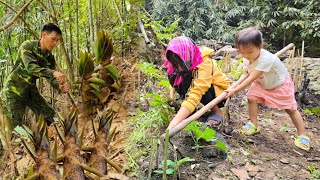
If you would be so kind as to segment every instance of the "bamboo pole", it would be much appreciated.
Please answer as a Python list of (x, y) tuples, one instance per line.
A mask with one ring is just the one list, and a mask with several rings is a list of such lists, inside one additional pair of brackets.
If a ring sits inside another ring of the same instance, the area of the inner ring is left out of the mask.
[(290, 62), (289, 76), (290, 74), (291, 79), (293, 79), (292, 69), (294, 62), (293, 64), (295, 52), (295, 47), (294, 45), (290, 59), (289, 63)]
[(152, 170), (153, 162), (155, 153), (155, 149), (157, 145), (157, 143), (156, 139), (152, 139), (151, 151), (150, 156), (149, 164), (148, 173), (148, 180), (151, 180)]
[(72, 19), (70, 7), (70, 3), (68, 0), (67, 3), (69, 14), (69, 38), (70, 38), (69, 42), (70, 52), (69, 50), (70, 59), (70, 63), (73, 64), (73, 40), (72, 25), (72, 21), (73, 23)]
[(302, 41), (302, 49), (301, 53), (300, 66), (299, 74), (298, 85), (298, 90), (300, 91), (302, 87), (301, 86), (302, 76), (303, 62), (304, 58), (303, 60), (304, 56), (304, 41)]
[(92, 5), (91, 0), (88, 0), (88, 6), (89, 20), (89, 26), (90, 36), (92, 43), (94, 40), (94, 29), (92, 13)]
[(79, 50), (80, 52), (79, 48), (80, 50), (79, 45), (79, 7), (78, 9), (79, 4), (79, 0), (76, 0), (76, 18), (75, 16), (76, 24), (76, 58), (79, 58)]
[[(224, 92), (222, 93), (210, 102), (192, 115), (182, 121), (177, 125), (174, 127), (170, 129), (168, 129), (170, 138), (171, 137), (174, 136), (176, 133), (180, 131), (192, 121), (197, 119), (203, 115), (204, 113), (208, 111), (213, 107), (223, 100), (224, 100), (228, 93)], [(281, 50), (274, 54), (277, 56), (281, 55), (282, 54), (295, 46), (293, 45), (295, 44), (291, 43), (285, 47)], [(235, 88), (236, 87), (248, 77), (249, 77), (249, 74), (245, 75), (242, 75), (236, 83), (231, 86), (231, 88)], [(161, 139), (163, 140), (165, 138), (165, 134), (162, 134), (160, 138)]]
[(168, 153), (169, 136), (169, 131), (167, 128), (165, 135), (165, 141), (163, 149), (164, 149), (163, 163), (162, 170), (163, 168), (163, 173), (162, 180), (166, 180), (167, 179), (166, 176), (167, 165)]
[(297, 77), (298, 69), (300, 58), (300, 53), (299, 48), (297, 52), (297, 57), (294, 62), (294, 67), (293, 80), (295, 89), (296, 91), (298, 86), (297, 85), (297, 80), (298, 82)]
[(173, 150), (174, 162), (177, 166), (173, 174), (173, 179), (175, 180), (178, 178), (176, 177), (178, 173), (178, 177), (180, 177), (179, 166), (177, 162), (178, 162), (177, 151), (177, 147), (176, 146), (172, 144), (173, 148)]

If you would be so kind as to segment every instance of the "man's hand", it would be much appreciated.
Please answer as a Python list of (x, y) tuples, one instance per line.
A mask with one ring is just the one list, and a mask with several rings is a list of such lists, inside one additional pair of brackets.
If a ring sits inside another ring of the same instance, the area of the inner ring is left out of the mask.
[(60, 84), (64, 84), (67, 80), (67, 79), (66, 75), (60, 72), (56, 71), (54, 71), (53, 75), (57, 80), (59, 83)]
[(56, 71), (54, 71), (53, 75), (57, 80), (59, 84), (59, 89), (63, 92), (68, 92), (69, 90), (69, 84), (68, 84), (66, 75), (60, 72)]
[(59, 89), (63, 92), (68, 92), (69, 90), (69, 85), (66, 81), (64, 84), (60, 84), (59, 82)]

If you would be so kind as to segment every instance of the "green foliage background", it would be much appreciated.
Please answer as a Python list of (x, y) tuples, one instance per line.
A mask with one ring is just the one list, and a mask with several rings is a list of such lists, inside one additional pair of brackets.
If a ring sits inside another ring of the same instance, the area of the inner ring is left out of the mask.
[(319, 56), (320, 44), (320, 2), (316, 0), (303, 1), (301, 0), (256, 0), (252, 1), (246, 0), (213, 0), (215, 1), (207, 0), (196, 1), (192, 0), (169, 0), (165, 1), (159, 0), (154, 0), (151, 12), (155, 20), (162, 20), (164, 24), (170, 24), (179, 18), (184, 19), (178, 23), (182, 30), (182, 33), (196, 40), (207, 39), (214, 39), (220, 42), (233, 43), (235, 33), (239, 30), (251, 26), (257, 26), (263, 31), (264, 37), (268, 47), (272, 50), (276, 50), (280, 49), (287, 44), (294, 42), (299, 47), (304, 39), (306, 43), (306, 55), (313, 56)]

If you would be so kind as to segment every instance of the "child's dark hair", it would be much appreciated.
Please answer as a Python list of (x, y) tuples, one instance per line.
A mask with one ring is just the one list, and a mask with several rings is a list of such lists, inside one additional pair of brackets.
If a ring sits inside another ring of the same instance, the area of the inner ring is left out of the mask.
[(55, 32), (60, 35), (62, 34), (61, 30), (58, 25), (57, 25), (53, 23), (47, 23), (49, 24), (45, 24), (42, 29), (42, 32), (46, 32), (50, 33), (54, 31)]
[(240, 45), (245, 45), (252, 44), (257, 47), (258, 47), (262, 44), (263, 40), (261, 31), (253, 27), (248, 27), (250, 28), (246, 28), (240, 31), (236, 34), (236, 38), (235, 43), (237, 48), (239, 48)]

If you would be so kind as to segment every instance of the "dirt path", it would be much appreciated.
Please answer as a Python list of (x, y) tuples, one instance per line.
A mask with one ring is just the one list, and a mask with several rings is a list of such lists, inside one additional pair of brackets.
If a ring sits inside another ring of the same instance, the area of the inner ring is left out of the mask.
[[(184, 156), (194, 158), (195, 162), (189, 162), (182, 165), (180, 169), (181, 179), (211, 179), (213, 180), (220, 179), (310, 179), (314, 178), (315, 172), (313, 175), (305, 169), (316, 167), (319, 169), (320, 153), (320, 118), (313, 116), (306, 117), (305, 122), (308, 134), (312, 141), (312, 147), (309, 153), (294, 147), (294, 140), (296, 132), (289, 116), (283, 111), (274, 109), (269, 109), (261, 106), (258, 118), (262, 129), (259, 134), (252, 136), (245, 136), (241, 135), (236, 131), (247, 122), (248, 117), (244, 93), (232, 99), (230, 110), (231, 114), (231, 118), (227, 127), (223, 128), (218, 131), (224, 136), (222, 138), (228, 146), (228, 151), (227, 155), (220, 155), (216, 153), (211, 153), (211, 157), (207, 159), (210, 149), (203, 149), (198, 152), (191, 149), (194, 144), (189, 134), (185, 130), (177, 134), (172, 140)], [(312, 104), (315, 107), (320, 105)]]

